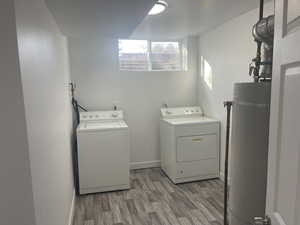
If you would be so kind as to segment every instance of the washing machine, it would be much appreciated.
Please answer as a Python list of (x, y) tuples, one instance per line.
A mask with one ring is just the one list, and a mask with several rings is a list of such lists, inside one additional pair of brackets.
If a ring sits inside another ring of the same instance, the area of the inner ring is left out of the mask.
[(220, 152), (220, 121), (204, 116), (200, 107), (180, 107), (178, 108), (161, 108), (160, 133), (161, 165), (162, 169), (171, 180), (175, 183), (180, 183), (215, 178), (219, 178), (219, 172), (220, 162), (219, 158)]
[(80, 113), (80, 123), (77, 129), (78, 155), (79, 192), (81, 194), (111, 191), (125, 189), (129, 189), (129, 152), (130, 148), (129, 133), (129, 129), (124, 119), (123, 111), (96, 111), (94, 112), (84, 112)]

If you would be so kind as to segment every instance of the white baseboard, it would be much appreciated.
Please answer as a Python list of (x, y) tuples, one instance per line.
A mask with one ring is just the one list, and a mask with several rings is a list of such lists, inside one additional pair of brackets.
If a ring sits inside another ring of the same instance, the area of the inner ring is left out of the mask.
[(221, 170), (220, 175), (220, 180), (224, 182), (225, 181), (224, 177), (225, 179), (224, 174)]
[(68, 225), (72, 225), (73, 223), (74, 216), (75, 210), (76, 198), (76, 194), (74, 189), (73, 194), (70, 210), (69, 212), (69, 216)]
[(135, 162), (131, 162), (130, 164), (130, 168), (131, 170), (138, 169), (152, 168), (156, 167), (160, 167), (161, 165), (161, 164), (160, 160), (156, 160), (154, 161)]
[[(224, 182), (225, 180), (225, 176), (224, 172), (221, 171), (220, 174), (220, 180)], [(230, 177), (228, 177), (228, 182), (230, 182)]]

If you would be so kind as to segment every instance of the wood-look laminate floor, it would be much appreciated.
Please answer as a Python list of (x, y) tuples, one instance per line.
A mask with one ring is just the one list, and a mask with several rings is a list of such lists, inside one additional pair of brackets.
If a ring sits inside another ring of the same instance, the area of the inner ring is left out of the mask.
[(76, 204), (74, 221), (73, 225), (222, 225), (223, 197), (223, 183), (219, 180), (211, 180), (174, 185), (159, 168), (150, 169), (136, 170), (131, 172), (130, 181), (131, 179), (131, 189), (126, 191), (121, 191), (87, 195), (78, 197)]

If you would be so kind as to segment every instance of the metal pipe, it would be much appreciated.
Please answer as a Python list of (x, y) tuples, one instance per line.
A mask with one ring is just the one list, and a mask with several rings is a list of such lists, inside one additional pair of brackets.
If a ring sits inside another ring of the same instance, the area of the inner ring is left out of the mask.
[(259, 16), (259, 20), (261, 20), (263, 18), (264, 4), (264, 0), (260, 0)]
[(254, 77), (254, 81), (257, 82), (259, 81), (259, 76), (261, 61), (261, 50), (262, 42), (258, 40), (256, 40), (257, 44), (257, 51), (256, 58), (254, 60), (255, 64)]
[[(254, 59), (255, 63), (254, 76), (254, 81), (257, 82), (259, 81), (259, 76), (261, 60), (261, 53), (262, 41), (257, 39), (254, 40), (257, 42), (257, 49), (256, 58)], [(259, 15), (259, 20), (260, 22), (263, 18), (264, 2), (264, 0), (260, 0)]]
[(269, 45), (273, 45), (274, 27), (274, 15), (272, 15), (262, 19), (256, 23), (253, 27), (252, 32), (252, 34), (255, 39), (255, 40), (263, 42)]
[(272, 70), (273, 50), (273, 46), (268, 46), (268, 45), (264, 43), (263, 46), (263, 52), (261, 65), (262, 65), (260, 76), (261, 80), (264, 81), (270, 81), (272, 77)]
[(260, 0), (259, 17), (259, 21), (253, 26), (252, 33), (255, 40), (257, 44), (257, 48), (256, 57), (252, 61), (249, 68), (249, 74), (254, 76), (254, 82), (265, 81), (271, 81), (272, 71), (273, 45), (274, 31), (274, 15), (264, 18), (263, 17), (264, 4), (264, 0)]
[(224, 184), (224, 219), (224, 225), (228, 225), (229, 224), (228, 217), (228, 174), (229, 156), (229, 151), (230, 127), (231, 121), (230, 123), (231, 114), (231, 110), (233, 102), (231, 101), (225, 101), (224, 103), (224, 107), (226, 107), (227, 111), (227, 117), (226, 136), (225, 157), (225, 161)]
[(272, 68), (273, 48), (274, 26), (274, 15), (271, 15), (258, 21), (253, 27), (252, 32), (254, 38), (255, 38), (256, 42), (260, 42), (261, 43), (259, 55), (255, 58), (255, 65), (254, 78), (257, 83), (260, 80), (264, 81), (271, 80), (272, 72)]

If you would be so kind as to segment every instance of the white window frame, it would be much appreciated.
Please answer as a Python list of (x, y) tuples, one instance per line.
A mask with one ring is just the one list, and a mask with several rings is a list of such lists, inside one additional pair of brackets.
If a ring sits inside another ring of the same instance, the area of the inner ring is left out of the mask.
[[(183, 54), (182, 50), (183, 46), (183, 41), (181, 40), (144, 40), (142, 41), (147, 41), (147, 47), (148, 51), (147, 52), (148, 66), (148, 70), (137, 70), (121, 69), (120, 64), (120, 58), (118, 55), (118, 59), (119, 71), (128, 72), (184, 72), (188, 71), (188, 64), (187, 67), (186, 65), (187, 69), (184, 69), (183, 62)], [(152, 42), (177, 42), (179, 47), (179, 54), (180, 60), (179, 65), (180, 63), (180, 69), (176, 70), (153, 70), (152, 67)], [(189, 60), (187, 58), (187, 64)], [(135, 39), (128, 39), (131, 40), (135, 40)], [(127, 39), (122, 39), (125, 40)], [(187, 56), (188, 58), (188, 55)]]

